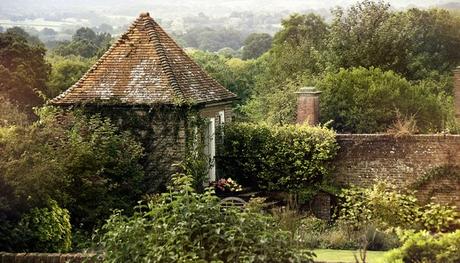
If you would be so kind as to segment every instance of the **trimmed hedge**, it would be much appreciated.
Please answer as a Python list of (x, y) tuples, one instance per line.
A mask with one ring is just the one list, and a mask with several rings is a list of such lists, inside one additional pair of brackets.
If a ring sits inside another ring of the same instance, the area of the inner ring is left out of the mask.
[(270, 126), (266, 124), (234, 123), (224, 127), (224, 138), (220, 146), (217, 166), (221, 174), (235, 179), (240, 183), (258, 190), (296, 192), (319, 185), (328, 179), (330, 165), (327, 163), (335, 157), (338, 148), (334, 132), (324, 127), (314, 127), (303, 125)]

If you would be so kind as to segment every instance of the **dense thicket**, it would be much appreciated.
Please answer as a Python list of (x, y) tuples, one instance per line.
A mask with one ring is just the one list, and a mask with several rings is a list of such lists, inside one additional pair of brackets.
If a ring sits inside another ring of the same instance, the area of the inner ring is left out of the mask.
[(101, 224), (111, 213), (111, 209), (122, 209), (129, 212), (140, 198), (144, 188), (143, 173), (139, 162), (144, 150), (128, 133), (119, 131), (107, 120), (97, 116), (87, 117), (74, 114), (58, 112), (51, 108), (41, 109), (39, 120), (29, 126), (12, 126), (0, 128), (0, 190), (0, 219), (0, 250), (20, 249), (28, 250), (32, 247), (21, 246), (22, 238), (15, 238), (20, 227), (19, 223), (33, 209), (51, 207), (54, 200), (59, 207), (66, 208), (70, 213), (72, 225), (77, 229), (88, 231)]

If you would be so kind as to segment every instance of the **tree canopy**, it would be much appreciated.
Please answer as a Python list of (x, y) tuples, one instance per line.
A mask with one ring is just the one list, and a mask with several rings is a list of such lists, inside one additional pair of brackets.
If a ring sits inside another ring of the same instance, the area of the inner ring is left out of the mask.
[(21, 29), (17, 28), (7, 30), (5, 33), (0, 33), (0, 96), (4, 97), (20, 106), (22, 110), (27, 110), (30, 114), (32, 107), (39, 105), (43, 103), (43, 98), (42, 94), (46, 89), (46, 83), (50, 70), (50, 66), (45, 59), (45, 49), (42, 44), (34, 41), (29, 38), (27, 33)]
[[(388, 98), (394, 98), (393, 109), (386, 107), (386, 111), (382, 111), (379, 104), (365, 99), (356, 105), (347, 99), (336, 94), (322, 100), (324, 122), (331, 120), (336, 123), (335, 128), (344, 132), (385, 132), (396, 114), (395, 108), (414, 107), (403, 113), (417, 116), (419, 120), (418, 124), (421, 131), (431, 131), (447, 129), (447, 125), (453, 117), (451, 100), (452, 92), (451, 72), (460, 62), (460, 18), (445, 10), (436, 9), (424, 10), (414, 8), (406, 11), (393, 11), (386, 2), (365, 0), (346, 9), (340, 8), (333, 9), (333, 20), (328, 23), (316, 14), (295, 14), (282, 21), (282, 29), (275, 35), (271, 49), (257, 60), (262, 69), (260, 74), (256, 76), (251, 99), (241, 108), (247, 118), (253, 121), (267, 121), (273, 123), (291, 123), (295, 116), (296, 98), (293, 93), (302, 86), (321, 85), (328, 81), (340, 84), (344, 75), (349, 75), (350, 87), (345, 88), (351, 92), (356, 81), (361, 81), (357, 76), (354, 81), (352, 75), (364, 73), (374, 75), (367, 83), (362, 82), (355, 99), (366, 95), (376, 87), (382, 87), (381, 81), (391, 75), (411, 91), (402, 93), (399, 84), (392, 82), (384, 85), (391, 85), (384, 89), (386, 97), (374, 98), (385, 102)], [(344, 108), (349, 116), (356, 107), (360, 109), (368, 108), (374, 115), (368, 118), (349, 119), (344, 123)], [(432, 100), (421, 108), (412, 100), (415, 93), (418, 99)], [(404, 107), (402, 101), (408, 101)], [(375, 126), (375, 122), (382, 123)], [(381, 122), (382, 118), (388, 121)]]
[(108, 48), (110, 44), (112, 38), (109, 33), (96, 33), (91, 28), (83, 27), (78, 29), (72, 37), (72, 41), (64, 41), (55, 47), (53, 51), (57, 54), (63, 56), (67, 56), (71, 55), (80, 56), (86, 58), (91, 58), (95, 56), (101, 56)]
[(254, 33), (250, 35), (249, 35), (244, 42), (243, 52), (242, 57), (244, 59), (254, 59), (258, 57), (270, 49), (272, 42), (272, 38), (269, 34), (265, 33)]

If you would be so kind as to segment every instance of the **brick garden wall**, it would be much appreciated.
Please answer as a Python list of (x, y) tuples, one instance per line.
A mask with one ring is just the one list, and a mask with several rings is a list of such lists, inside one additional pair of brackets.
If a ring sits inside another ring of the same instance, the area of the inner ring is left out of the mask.
[[(413, 189), (422, 176), (442, 167), (460, 167), (460, 135), (419, 135), (400, 137), (395, 137), (391, 135), (381, 135), (375, 134), (371, 135), (357, 134), (347, 135), (341, 134), (336, 137), (340, 148), (334, 163), (336, 180), (343, 185), (354, 185), (366, 187), (372, 185), (376, 180), (386, 179), (405, 189)], [(431, 197), (435, 201), (442, 203), (456, 205), (460, 209), (460, 189), (459, 180), (446, 177), (437, 177), (416, 189), (419, 200), (428, 201)]]
[(79, 263), (88, 262), (86, 263), (100, 262), (96, 259), (94, 254), (84, 254), (80, 253), (70, 254), (46, 253), (8, 253), (0, 252), (0, 262), (3, 263)]

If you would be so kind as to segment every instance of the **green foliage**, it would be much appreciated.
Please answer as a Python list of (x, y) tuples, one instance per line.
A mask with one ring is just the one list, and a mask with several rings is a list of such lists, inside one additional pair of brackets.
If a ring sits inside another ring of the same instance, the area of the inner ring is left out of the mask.
[(312, 127), (305, 125), (296, 125), (274, 126), (263, 124), (238, 123), (225, 126), (225, 139), (219, 152), (221, 156), (217, 165), (225, 172), (225, 176), (236, 179), (241, 184), (263, 190), (278, 191), (299, 192), (307, 188), (318, 189), (322, 183), (328, 180), (329, 173), (328, 162), (335, 156), (337, 149), (334, 132), (322, 127)]
[(49, 207), (41, 208), (33, 208), (21, 218), (17, 228), (21, 237), (20, 245), (15, 249), (33, 252), (42, 251), (43, 252), (65, 252), (69, 250), (71, 246), (71, 228), (69, 212), (65, 209), (60, 208), (55, 201), (50, 201)]
[(451, 101), (443, 92), (437, 93), (428, 91), (429, 87), (425, 85), (413, 85), (402, 77), (391, 71), (385, 72), (377, 68), (366, 69), (361, 67), (348, 70), (342, 69), (337, 73), (328, 73), (317, 83), (317, 87), (322, 91), (321, 98), (321, 120), (326, 121), (333, 120), (332, 126), (337, 130), (343, 132), (372, 133), (385, 131), (396, 121), (398, 113), (404, 116), (414, 116), (420, 131), (438, 131), (444, 128), (450, 113), (445, 108), (446, 104), (451, 105)]
[(448, 179), (448, 180), (456, 183), (460, 183), (460, 167), (455, 165), (443, 165), (445, 166), (440, 166), (432, 168), (421, 176), (417, 178), (417, 179), (411, 186), (411, 188), (415, 189), (419, 189), (432, 182), (436, 182), (437, 180), (444, 179)]
[(39, 111), (40, 120), (29, 126), (10, 128), (1, 128), (0, 136), (0, 148), (2, 152), (0, 156), (0, 216), (1, 220), (0, 235), (5, 238), (5, 242), (0, 242), (0, 249), (14, 250), (10, 245), (14, 238), (10, 228), (4, 226), (17, 224), (24, 213), (35, 207), (45, 207), (49, 199), (56, 200), (60, 207), (70, 210), (72, 226), (89, 232), (111, 214), (111, 209), (123, 209), (129, 212), (144, 192), (145, 187), (143, 171), (139, 161), (143, 154), (143, 148), (127, 132), (119, 132), (109, 121), (98, 116), (81, 116), (77, 113), (66, 113), (47, 107)]
[(391, 251), (385, 256), (385, 262), (408, 262), (406, 263), (415, 262), (439, 262), (452, 263), (460, 261), (460, 229), (452, 233), (447, 233), (435, 235), (431, 235), (430, 233), (422, 231), (417, 233), (411, 232), (405, 234), (403, 238), (405, 242), (402, 247)]
[[(382, 1), (374, 1), (364, 0), (346, 9), (336, 8), (333, 12), (333, 19), (328, 25), (323, 18), (313, 14), (295, 14), (282, 21), (283, 28), (275, 35), (271, 49), (257, 60), (262, 72), (256, 76), (251, 99), (241, 108), (248, 120), (256, 122), (265, 121), (275, 124), (284, 124), (292, 122), (295, 117), (296, 98), (293, 93), (303, 86), (329, 86), (326, 91), (338, 90), (341, 95), (329, 94), (321, 103), (324, 121), (333, 120), (335, 129), (341, 132), (385, 132), (396, 119), (396, 110), (400, 111), (404, 117), (414, 116), (420, 132), (458, 131), (458, 125), (453, 119), (452, 89), (452, 80), (448, 80), (452, 69), (460, 63), (458, 52), (460, 48), (459, 18), (444, 10), (421, 10), (416, 8), (398, 12), (392, 11), (391, 7)], [(368, 69), (369, 74), (357, 75), (363, 68)], [(342, 82), (345, 72), (350, 73), (346, 81)], [(351, 77), (350, 71), (356, 73), (355, 77)], [(343, 87), (335, 88), (340, 83)]]
[(383, 181), (374, 184), (372, 188), (354, 188), (344, 189), (341, 195), (342, 199), (341, 205), (341, 209), (339, 213), (339, 218), (356, 227), (364, 225), (373, 224), (382, 229), (394, 228), (417, 229), (424, 229), (436, 232), (440, 232), (449, 230), (455, 227), (458, 223), (458, 215), (455, 208), (432, 203), (422, 206), (418, 204), (417, 199), (412, 192), (406, 193), (402, 192), (393, 185)]
[(71, 55), (84, 57), (85, 58), (100, 57), (108, 48), (110, 44), (111, 40), (111, 35), (107, 33), (95, 33), (91, 28), (83, 27), (78, 29), (72, 37), (72, 41), (64, 41), (54, 48), (53, 52), (58, 55), (65, 56), (71, 56)]
[(450, 230), (457, 224), (458, 228), (458, 214), (455, 207), (444, 206), (439, 204), (429, 203), (422, 208), (422, 213), (419, 214), (418, 222), (422, 225), (422, 228), (428, 230), (432, 232), (442, 232)]
[(312, 253), (291, 248), (289, 234), (277, 228), (271, 217), (249, 208), (222, 208), (219, 204), (219, 200), (209, 189), (203, 194), (197, 194), (193, 190), (191, 177), (178, 174), (173, 179), (169, 191), (153, 198), (147, 205), (138, 207), (138, 211), (132, 217), (128, 218), (117, 213), (109, 219), (102, 229), (104, 233), (99, 244), (103, 250), (105, 262), (125, 262), (129, 261), (144, 262), (264, 262), (312, 262)]
[[(390, 231), (383, 231), (376, 228), (372, 225), (364, 225), (357, 228), (347, 223), (349, 222), (339, 220), (332, 223), (310, 216), (301, 218), (291, 215), (289, 220), (294, 220), (294, 228), (290, 229), (294, 235), (294, 239), (299, 243), (299, 246), (315, 249), (319, 248), (328, 249), (357, 249), (362, 248), (365, 240), (367, 241), (367, 248), (371, 250), (386, 250), (398, 247), (400, 246), (399, 239), (396, 234)], [(281, 226), (283, 227), (283, 222), (281, 222)]]
[(13, 28), (12, 30), (8, 30), (4, 33), (0, 33), (0, 96), (1, 96), (20, 106), (22, 110), (26, 109), (28, 114), (32, 114), (32, 107), (42, 104), (43, 100), (41, 92), (45, 91), (46, 86), (45, 84), (50, 70), (50, 66), (46, 62), (44, 58), (45, 50), (42, 44), (38, 44), (29, 40), (29, 36), (21, 28)]
[(186, 47), (191, 47), (206, 51), (214, 51), (214, 52), (226, 47), (229, 47), (237, 51), (242, 45), (243, 40), (242, 39), (241, 32), (231, 28), (219, 28), (199, 27), (195, 27), (188, 30), (184, 35), (178, 36), (183, 42)]
[[(0, 96), (0, 127), (23, 126), (28, 124), (29, 123), (29, 119), (27, 115), (24, 111), (21, 110), (19, 106), (13, 103), (6, 98)], [(1, 134), (0, 137), (2, 137)]]
[(85, 59), (81, 57), (71, 56), (63, 57), (55, 55), (47, 58), (52, 67), (51, 73), (49, 79), (47, 83), (47, 89), (46, 94), (50, 99), (58, 95), (62, 92), (69, 88), (79, 80), (83, 75), (91, 66), (95, 61), (89, 59)]
[(184, 173), (190, 175), (193, 179), (193, 186), (195, 190), (200, 193), (204, 191), (205, 185), (208, 181), (209, 177), (208, 173), (210, 168), (210, 164), (209, 157), (205, 152), (204, 134), (203, 130), (205, 126), (206, 127), (204, 119), (196, 115), (195, 118), (189, 118), (191, 121), (190, 126), (194, 128), (188, 129), (188, 134), (185, 136), (189, 139), (186, 142), (187, 146), (185, 160), (179, 165), (183, 172)]
[(188, 53), (203, 69), (225, 87), (236, 94), (237, 94), (240, 101), (239, 103), (244, 103), (250, 96), (255, 82), (254, 77), (257, 73), (259, 69), (258, 64), (254, 61), (250, 60), (246, 61), (237, 58), (233, 58), (202, 51), (195, 51), (197, 50)]
[(384, 70), (391, 70), (402, 74), (409, 79), (421, 79), (429, 77), (434, 70), (440, 73), (450, 72), (456, 66), (460, 59), (457, 51), (460, 47), (460, 35), (457, 29), (460, 24), (460, 19), (454, 17), (448, 11), (435, 9), (427, 10), (422, 10), (415, 8), (400, 12), (392, 12), (389, 4), (382, 1), (373, 1), (365, 0), (352, 6), (346, 11), (340, 8), (333, 11), (334, 17), (330, 30), (330, 36), (328, 43), (329, 59), (336, 68), (364, 67), (378, 67)]
[(244, 44), (242, 56), (243, 59), (254, 59), (258, 57), (270, 49), (272, 42), (272, 38), (269, 34), (265, 33), (254, 33), (250, 35), (249, 35), (244, 42)]

